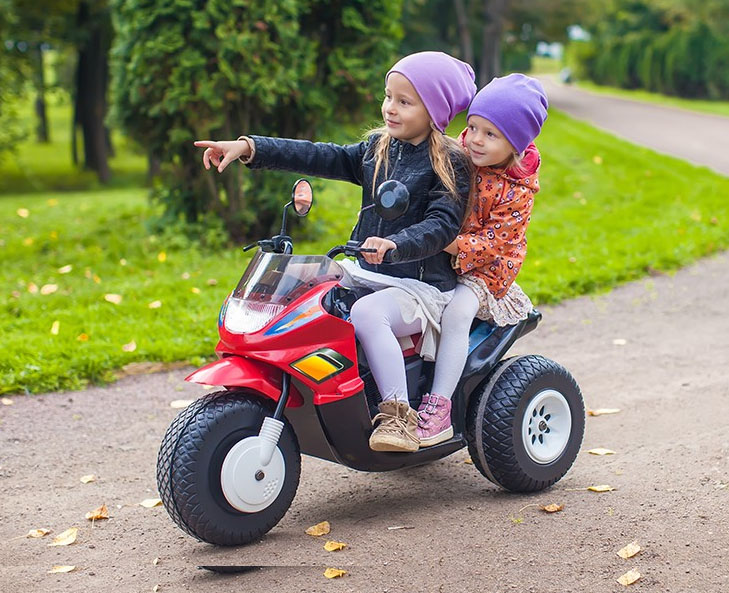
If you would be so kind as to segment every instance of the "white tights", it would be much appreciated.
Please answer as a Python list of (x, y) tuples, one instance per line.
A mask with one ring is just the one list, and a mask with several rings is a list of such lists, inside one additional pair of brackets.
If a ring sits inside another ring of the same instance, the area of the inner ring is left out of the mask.
[(422, 329), (421, 321), (417, 319), (409, 324), (404, 321), (397, 300), (393, 298), (391, 290), (396, 292), (399, 288), (387, 288), (368, 295), (356, 301), (351, 310), (351, 320), (354, 326), (356, 335), (364, 349), (369, 365), (383, 401), (395, 399), (408, 404), (407, 385), (404, 360), (398, 338), (420, 333)]
[(446, 398), (451, 399), (463, 371), (468, 353), (469, 337), (470, 326), (479, 309), (479, 300), (475, 293), (464, 284), (457, 284), (453, 298), (446, 307), (443, 313), (441, 321), (441, 334), (436, 361), (432, 393)]

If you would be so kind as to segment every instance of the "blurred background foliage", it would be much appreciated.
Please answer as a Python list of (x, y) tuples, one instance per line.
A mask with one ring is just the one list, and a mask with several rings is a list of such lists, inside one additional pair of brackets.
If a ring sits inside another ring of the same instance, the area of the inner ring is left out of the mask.
[[(729, 100), (729, 2), (725, 0), (258, 0), (33, 0), (0, 0), (0, 159), (12, 158), (22, 140), (34, 136), (39, 146), (50, 143), (48, 118), (53, 106), (66, 105), (70, 108), (68, 143), (71, 166), (95, 174), (99, 184), (114, 186), (129, 178), (121, 166), (110, 166), (119, 145), (145, 160), (151, 197), (161, 208), (155, 222), (160, 229), (178, 225), (183, 233), (222, 227), (235, 241), (265, 235), (278, 221), (280, 174), (249, 172), (233, 167), (220, 176), (205, 175), (191, 141), (197, 138), (232, 138), (247, 132), (350, 142), (365, 127), (377, 124), (383, 73), (400, 55), (427, 49), (446, 51), (474, 65), (480, 87), (493, 77), (510, 71), (528, 71), (537, 52), (552, 58), (555, 72), (567, 64), (571, 76), (626, 89), (644, 89), (681, 97)], [(18, 115), (19, 106), (33, 104), (32, 124)]]

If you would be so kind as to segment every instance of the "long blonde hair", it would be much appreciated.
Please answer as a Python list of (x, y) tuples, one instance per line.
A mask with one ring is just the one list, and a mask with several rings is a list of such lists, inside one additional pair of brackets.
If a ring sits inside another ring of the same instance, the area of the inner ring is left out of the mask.
[[(453, 163), (453, 159), (457, 159), (465, 165), (470, 166), (470, 159), (467, 158), (459, 144), (456, 140), (432, 128), (428, 138), (429, 156), (433, 170), (446, 189), (446, 193), (456, 200), (460, 200)], [(384, 162), (384, 175), (387, 179), (389, 165), (388, 152), (391, 137), (385, 126), (370, 130), (367, 134), (367, 139), (376, 136), (374, 149), (375, 163), (373, 178), (373, 197), (379, 172)]]

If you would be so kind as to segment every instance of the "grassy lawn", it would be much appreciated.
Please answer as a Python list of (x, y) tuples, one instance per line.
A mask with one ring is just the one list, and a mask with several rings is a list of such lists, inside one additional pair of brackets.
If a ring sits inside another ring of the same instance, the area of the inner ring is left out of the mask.
[[(10, 185), (0, 195), (0, 394), (82, 388), (88, 381), (101, 382), (114, 378), (114, 371), (133, 361), (189, 361), (197, 365), (212, 354), (217, 338), (217, 315), (220, 304), (238, 280), (250, 255), (234, 248), (212, 251), (172, 233), (151, 235), (145, 223), (154, 213), (143, 186), (144, 164), (129, 146), (119, 151), (120, 187), (100, 188), (91, 177), (75, 173), (55, 162), (66, 149), (62, 134), (54, 135), (54, 142), (44, 158), (34, 158), (37, 147), (28, 143), (14, 160), (0, 164), (0, 178)], [(529, 253), (519, 281), (536, 303), (552, 303), (572, 296), (599, 291), (655, 271), (669, 271), (729, 245), (729, 179), (630, 144), (552, 110), (538, 145), (543, 153), (542, 192), (538, 195), (529, 235)], [(297, 244), (297, 253), (317, 253), (347, 238), (358, 209), (358, 188), (339, 182), (317, 183), (315, 208), (303, 224), (316, 230), (317, 241)], [(289, 194), (289, 187), (281, 187), (282, 204)], [(84, 188), (80, 191), (60, 191), (67, 187)], [(451, 130), (464, 125), (461, 119)]]

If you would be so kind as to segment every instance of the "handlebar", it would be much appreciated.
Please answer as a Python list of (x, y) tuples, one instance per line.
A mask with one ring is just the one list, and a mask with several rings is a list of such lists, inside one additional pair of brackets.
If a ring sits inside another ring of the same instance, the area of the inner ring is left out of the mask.
[[(344, 245), (338, 245), (329, 250), (327, 257), (333, 258), (342, 254), (352, 257), (356, 257), (363, 253), (375, 253), (377, 250), (373, 248), (365, 248), (361, 247), (361, 242), (355, 241), (349, 241)], [(401, 260), (397, 249), (390, 249), (384, 254), (383, 263), (390, 264), (395, 264), (400, 262)]]

